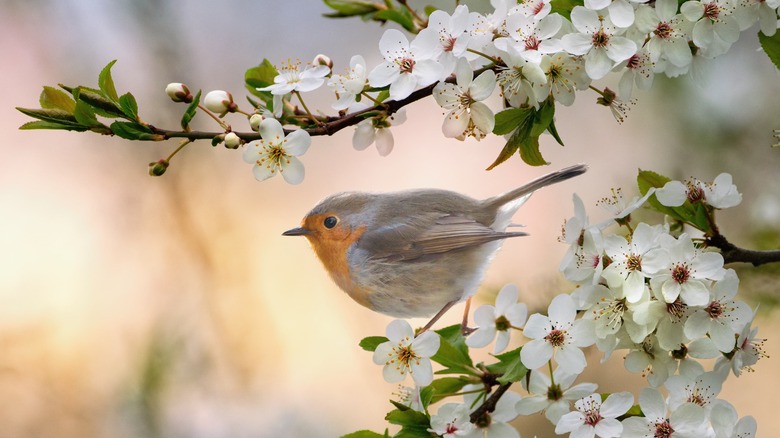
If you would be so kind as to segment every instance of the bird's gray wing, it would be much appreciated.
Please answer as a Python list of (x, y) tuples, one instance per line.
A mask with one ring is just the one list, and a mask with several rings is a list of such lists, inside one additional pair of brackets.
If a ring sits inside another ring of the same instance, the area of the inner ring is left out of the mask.
[(423, 215), (403, 223), (398, 223), (373, 230), (364, 234), (358, 242), (358, 248), (371, 258), (398, 261), (412, 260), (477, 246), (493, 241), (505, 238), (528, 235), (522, 232), (506, 232), (496, 231), (487, 226), (472, 219), (459, 215), (434, 213), (429, 215)]

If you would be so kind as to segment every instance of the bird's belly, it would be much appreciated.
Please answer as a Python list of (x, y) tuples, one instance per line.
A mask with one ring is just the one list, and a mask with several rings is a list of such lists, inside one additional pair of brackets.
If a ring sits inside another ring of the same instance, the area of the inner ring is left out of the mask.
[(476, 293), (485, 271), (495, 253), (499, 249), (501, 242), (496, 241), (473, 248), (445, 253), (402, 262), (396, 261), (367, 260), (353, 271), (353, 281), (367, 292), (369, 306), (372, 310), (395, 317), (407, 318), (412, 317), (429, 317), (437, 313), (449, 302), (462, 300)]

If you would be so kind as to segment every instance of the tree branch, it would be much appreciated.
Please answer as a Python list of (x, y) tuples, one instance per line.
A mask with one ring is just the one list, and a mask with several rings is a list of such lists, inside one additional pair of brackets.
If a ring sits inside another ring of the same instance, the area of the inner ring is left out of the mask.
[(771, 263), (780, 262), (780, 250), (768, 250), (764, 251), (739, 248), (731, 243), (721, 234), (717, 234), (707, 239), (707, 245), (712, 247), (719, 248), (724, 259), (724, 263), (730, 263), (741, 262), (750, 263), (755, 266)]
[(503, 395), (509, 388), (514, 382), (510, 382), (505, 384), (500, 385), (485, 401), (485, 402), (470, 414), (470, 421), (473, 423), (477, 421), (481, 417), (486, 414), (494, 411), (498, 402)]

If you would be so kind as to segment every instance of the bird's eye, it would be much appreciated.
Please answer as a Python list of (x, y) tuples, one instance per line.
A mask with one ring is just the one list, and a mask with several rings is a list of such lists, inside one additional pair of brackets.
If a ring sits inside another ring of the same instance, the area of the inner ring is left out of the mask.
[(329, 216), (325, 218), (323, 223), (326, 228), (331, 229), (338, 223), (338, 218), (334, 216)]

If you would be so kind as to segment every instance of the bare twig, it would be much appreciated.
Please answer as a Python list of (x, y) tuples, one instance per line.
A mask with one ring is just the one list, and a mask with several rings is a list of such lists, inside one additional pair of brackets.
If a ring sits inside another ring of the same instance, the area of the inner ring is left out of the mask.
[(484, 415), (494, 411), (498, 402), (503, 395), (509, 388), (514, 382), (510, 382), (505, 384), (500, 385), (479, 407), (470, 414), (470, 421), (473, 423), (480, 419)]
[(708, 238), (706, 245), (720, 249), (725, 263), (730, 263), (741, 262), (750, 263), (755, 266), (771, 263), (780, 262), (780, 250), (768, 250), (764, 251), (756, 250), (752, 250), (740, 248), (731, 243), (720, 233)]

